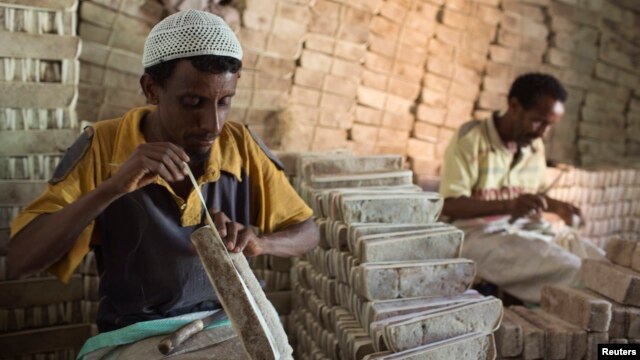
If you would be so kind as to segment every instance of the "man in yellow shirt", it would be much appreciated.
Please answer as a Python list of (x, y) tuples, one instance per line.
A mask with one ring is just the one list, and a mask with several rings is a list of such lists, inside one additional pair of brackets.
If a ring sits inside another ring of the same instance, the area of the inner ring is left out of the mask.
[(546, 283), (573, 285), (577, 282), (580, 258), (551, 243), (555, 234), (548, 231), (532, 231), (543, 212), (557, 213), (569, 226), (580, 217), (579, 209), (569, 204), (550, 198), (545, 194), (546, 186), (545, 176), (546, 162), (542, 138), (548, 129), (562, 119), (567, 92), (555, 78), (546, 74), (530, 73), (518, 77), (512, 85), (508, 97), (508, 110), (503, 114), (494, 113), (491, 119), (471, 121), (463, 125), (452, 139), (445, 153), (440, 192), (445, 199), (443, 214), (453, 220), (455, 225), (466, 231), (463, 255), (475, 261), (481, 277), (501, 287), (510, 294), (528, 302), (539, 302), (541, 287)]
[[(101, 278), (101, 298), (97, 323), (101, 332), (119, 329), (135, 323), (221, 308), (213, 289), (190, 242), (190, 235), (202, 222), (205, 210), (211, 211), (219, 231), (231, 251), (253, 256), (264, 254), (283, 256), (300, 256), (318, 243), (318, 234), (311, 211), (289, 184), (280, 163), (247, 127), (226, 120), (242, 65), (242, 49), (235, 35), (219, 17), (203, 11), (187, 10), (168, 17), (155, 26), (146, 40), (143, 57), (145, 72), (139, 82), (151, 106), (133, 109), (117, 119), (103, 121), (87, 128), (61, 161), (47, 189), (13, 221), (9, 249), (9, 275), (14, 278), (48, 269), (66, 282), (90, 248), (95, 250)], [(205, 196), (208, 209), (204, 209), (186, 174), (183, 162), (187, 162)]]

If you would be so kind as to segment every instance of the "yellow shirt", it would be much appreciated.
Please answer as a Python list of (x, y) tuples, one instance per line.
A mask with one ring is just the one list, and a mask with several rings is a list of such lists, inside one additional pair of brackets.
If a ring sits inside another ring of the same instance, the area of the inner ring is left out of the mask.
[[(256, 142), (246, 128), (241, 124), (226, 122), (220, 136), (214, 143), (205, 172), (198, 180), (199, 184), (217, 181), (220, 177), (220, 171), (224, 171), (231, 174), (241, 181), (241, 171), (248, 175), (251, 190), (250, 209), (252, 224), (257, 227), (264, 233), (270, 233), (308, 219), (314, 214), (290, 185), (284, 173), (278, 169)], [(97, 122), (92, 129), (84, 129), (93, 135), (89, 148), (62, 180), (55, 183), (50, 182), (46, 190), (30, 204), (12, 221), (11, 236), (16, 234), (40, 214), (53, 213), (72, 203), (81, 196), (93, 190), (118, 170), (118, 164), (123, 164), (137, 147), (146, 142), (140, 128), (140, 122), (154, 107), (149, 107), (131, 109), (121, 118)], [(81, 234), (74, 245), (67, 254), (48, 270), (66, 282), (90, 248), (90, 243), (96, 244), (100, 242), (93, 220)], [(164, 179), (158, 177), (155, 183), (167, 189), (181, 210), (181, 226), (197, 225), (201, 220), (202, 205), (193, 189), (186, 200), (179, 197)]]
[(546, 163), (543, 140), (539, 139), (534, 140), (531, 145), (521, 149), (521, 158), (513, 166), (514, 154), (509, 151), (498, 135), (493, 118), (483, 120), (474, 120), (462, 125), (458, 132), (451, 140), (446, 150), (443, 165), (439, 192), (443, 198), (470, 197), (483, 200), (502, 200), (513, 199), (524, 193), (538, 193), (545, 189), (545, 175)]

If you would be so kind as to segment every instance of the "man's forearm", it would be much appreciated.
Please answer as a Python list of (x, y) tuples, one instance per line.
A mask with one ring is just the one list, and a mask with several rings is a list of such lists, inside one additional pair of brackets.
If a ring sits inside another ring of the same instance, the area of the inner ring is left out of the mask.
[(467, 197), (461, 197), (457, 198), (451, 198), (445, 199), (442, 214), (454, 219), (465, 219), (483, 217), (488, 216), (505, 215), (509, 214), (513, 203), (511, 200), (497, 200), (493, 201), (474, 199)]
[(303, 222), (290, 226), (285, 229), (263, 237), (266, 244), (265, 249), (265, 254), (269, 254), (277, 256), (286, 257), (300, 256), (312, 249), (319, 243), (319, 231), (312, 217), (311, 218)]
[(35, 273), (44, 270), (56, 262), (70, 250), (81, 233), (91, 221), (95, 219), (106, 207), (118, 197), (107, 185), (98, 188), (81, 197), (77, 201), (54, 213), (40, 215), (14, 236), (10, 241), (8, 251), (8, 278), (14, 278)]
[(572, 226), (577, 226), (584, 225), (584, 219), (582, 217), (580, 209), (575, 206), (574, 205), (557, 200), (545, 195), (545, 199), (548, 205), (546, 211), (553, 213), (559, 216), (567, 225)]

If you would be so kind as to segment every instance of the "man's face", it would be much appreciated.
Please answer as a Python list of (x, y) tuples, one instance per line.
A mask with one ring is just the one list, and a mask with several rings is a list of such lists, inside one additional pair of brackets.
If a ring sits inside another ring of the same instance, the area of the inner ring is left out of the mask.
[(545, 96), (532, 107), (526, 110), (522, 108), (516, 98), (512, 99), (514, 109), (518, 120), (514, 130), (515, 140), (518, 145), (522, 147), (530, 145), (534, 140), (543, 137), (549, 128), (559, 122), (563, 117), (565, 110), (563, 103), (549, 96)]
[(228, 73), (214, 74), (197, 70), (188, 60), (182, 60), (177, 63), (172, 75), (165, 83), (163, 87), (158, 86), (156, 90), (158, 95), (157, 108), (160, 130), (165, 139), (183, 148), (191, 158), (193, 162), (201, 162), (207, 159), (213, 142), (220, 134), (227, 117), (236, 88), (238, 73)]

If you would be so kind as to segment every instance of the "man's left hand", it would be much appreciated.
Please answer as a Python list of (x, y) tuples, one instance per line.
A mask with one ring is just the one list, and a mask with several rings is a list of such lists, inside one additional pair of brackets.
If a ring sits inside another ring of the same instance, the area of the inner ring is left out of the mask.
[(239, 253), (241, 252), (248, 256), (255, 256), (263, 254), (265, 251), (265, 240), (256, 235), (251, 227), (246, 227), (240, 223), (234, 222), (223, 213), (215, 210), (211, 210), (212, 217), (218, 231), (229, 252)]

